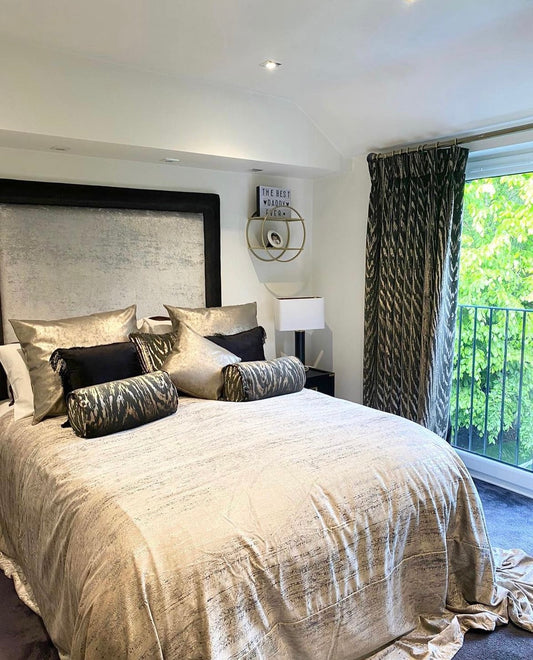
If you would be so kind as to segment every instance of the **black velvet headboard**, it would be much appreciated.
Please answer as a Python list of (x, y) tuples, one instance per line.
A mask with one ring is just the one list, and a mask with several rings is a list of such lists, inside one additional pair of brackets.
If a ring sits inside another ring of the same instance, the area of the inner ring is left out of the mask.
[[(219, 195), (189, 192), (167, 191), (97, 186), (0, 179), (0, 204), (4, 210), (9, 210), (9, 205), (35, 205), (45, 207), (88, 207), (94, 209), (122, 209), (189, 214), (200, 214), (203, 219), (203, 246), (205, 285), (205, 303), (208, 307), (221, 305), (220, 248), (220, 202)], [(5, 377), (2, 372), (0, 379), (0, 400), (7, 397)], [(0, 320), (3, 316), (1, 293), (9, 283), (0, 281)], [(0, 343), (4, 343), (4, 332), (0, 321)], [(124, 306), (131, 304), (135, 300), (124, 300)], [(50, 314), (48, 318), (58, 318)], [(4, 312), (10, 312), (4, 306)], [(5, 217), (0, 214), (0, 221)], [(61, 235), (56, 238), (61, 241)]]

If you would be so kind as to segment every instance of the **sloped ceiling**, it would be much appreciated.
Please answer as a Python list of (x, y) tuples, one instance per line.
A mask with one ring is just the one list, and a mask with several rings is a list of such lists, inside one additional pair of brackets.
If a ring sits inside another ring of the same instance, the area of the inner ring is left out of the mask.
[[(240, 0), (47, 0), (0, 0), (0, 36), (30, 47), (39, 47), (133, 69), (167, 75), (182, 83), (192, 83), (283, 98), (297, 106), (342, 156), (347, 158), (372, 149), (435, 138), (530, 119), (533, 114), (533, 85), (530, 78), (533, 55), (533, 0), (416, 0), (272, 0), (264, 3)], [(258, 65), (267, 58), (283, 62), (279, 70), (270, 73)]]

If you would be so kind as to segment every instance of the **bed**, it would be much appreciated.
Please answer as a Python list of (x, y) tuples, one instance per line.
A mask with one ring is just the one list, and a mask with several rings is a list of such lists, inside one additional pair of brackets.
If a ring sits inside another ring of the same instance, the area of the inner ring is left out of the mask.
[[(407, 420), (305, 389), (283, 396), (241, 403), (181, 397), (177, 413), (143, 426), (92, 440), (77, 438), (58, 416), (32, 426), (30, 418), (14, 420), (12, 411), (0, 416), (0, 567), (13, 579), (20, 597), (41, 616), (62, 658), (268, 659), (273, 658), (451, 658), (461, 645), (463, 632), (471, 626), (487, 630), (511, 620), (533, 631), (533, 561), (518, 551), (504, 553), (491, 550), (477, 493), (463, 463), (443, 440)], [(89, 204), (88, 208), (123, 208), (158, 211), (157, 192), (7, 182), (0, 190), (4, 216), (23, 224), (25, 205)], [(185, 213), (193, 213), (203, 228), (202, 304), (220, 305), (218, 201), (188, 198)], [(10, 271), (2, 280), (2, 317), (23, 316), (42, 303), (39, 296), (21, 302), (16, 293), (28, 286)], [(47, 305), (59, 315), (79, 311), (79, 294), (71, 298), (64, 292)], [(165, 213), (183, 213), (179, 193), (162, 193)], [(100, 310), (112, 304), (98, 292)], [(3, 243), (2, 268), (9, 260)], [(155, 271), (150, 257), (145, 275)]]

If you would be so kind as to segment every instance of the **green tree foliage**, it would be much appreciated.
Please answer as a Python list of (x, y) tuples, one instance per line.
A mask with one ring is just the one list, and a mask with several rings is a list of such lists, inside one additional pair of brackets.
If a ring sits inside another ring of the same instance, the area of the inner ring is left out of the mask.
[(533, 310), (533, 173), (473, 180), (465, 186), (460, 273), (459, 304), (503, 309), (475, 309), (471, 307), (461, 307), (456, 340), (456, 358), (452, 396), (452, 424), (456, 429), (455, 444), (516, 464), (525, 464), (533, 458), (533, 313), (520, 310)]

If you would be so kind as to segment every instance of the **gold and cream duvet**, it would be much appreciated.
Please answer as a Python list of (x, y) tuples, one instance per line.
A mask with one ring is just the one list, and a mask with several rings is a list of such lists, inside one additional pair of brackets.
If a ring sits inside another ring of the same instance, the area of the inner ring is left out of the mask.
[(461, 644), (463, 629), (474, 627), (489, 629), (511, 617), (523, 627), (533, 629), (533, 570), (529, 558), (517, 552), (497, 556), (497, 568), (487, 537), (477, 494), (464, 465), (447, 444), (415, 423), (306, 390), (298, 393), (256, 402), (234, 403), (181, 399), (177, 414), (139, 428), (93, 440), (82, 440), (60, 425), (64, 418), (49, 419), (33, 427), (29, 419), (14, 422), (11, 412), (0, 418), (0, 566), (14, 578), (20, 596), (40, 614), (62, 657), (96, 659), (265, 659), (451, 658)]

